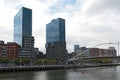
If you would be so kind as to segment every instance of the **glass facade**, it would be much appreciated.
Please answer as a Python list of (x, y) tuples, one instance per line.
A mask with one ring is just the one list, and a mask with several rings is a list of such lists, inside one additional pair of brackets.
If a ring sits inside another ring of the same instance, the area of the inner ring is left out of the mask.
[(15, 42), (22, 46), (22, 41), (23, 43), (22, 39), (23, 40), (22, 38), (25, 36), (32, 36), (32, 10), (24, 7), (22, 7), (19, 12), (18, 12), (14, 18), (14, 42)]
[(74, 52), (75, 52), (79, 49), (79, 45), (74, 45)]
[(61, 18), (58, 18), (51, 21), (51, 22), (46, 25), (46, 47), (45, 45), (46, 49), (46, 57), (49, 59), (55, 59), (61, 62), (62, 63), (64, 63), (66, 58), (66, 54), (67, 52), (66, 48), (65, 33), (65, 20)]
[(65, 41), (65, 20), (61, 18), (57, 18), (59, 19), (55, 19), (50, 22), (50, 23), (46, 25), (46, 43), (49, 43), (59, 41)]

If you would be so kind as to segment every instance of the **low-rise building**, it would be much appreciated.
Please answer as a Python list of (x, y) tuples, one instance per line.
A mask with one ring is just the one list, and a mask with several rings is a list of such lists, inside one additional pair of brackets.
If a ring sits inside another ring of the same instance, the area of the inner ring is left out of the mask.
[(3, 57), (10, 58), (11, 59), (20, 57), (19, 56), (19, 49), (20, 47), (17, 43), (13, 42), (7, 42), (7, 44), (3, 43), (5, 44), (0, 44), (0, 56)]
[(92, 57), (108, 57), (117, 56), (117, 53), (115, 52), (117, 52), (115, 48), (116, 47), (109, 47), (108, 49), (96, 48), (91, 48), (81, 47), (80, 49), (76, 51), (78, 55), (79, 54), (81, 55), (79, 56)]

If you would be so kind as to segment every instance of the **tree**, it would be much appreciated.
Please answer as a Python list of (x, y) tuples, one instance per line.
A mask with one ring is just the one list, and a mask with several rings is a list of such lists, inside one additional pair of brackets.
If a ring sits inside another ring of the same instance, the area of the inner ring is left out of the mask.
[(15, 64), (19, 65), (20, 63), (20, 58), (15, 58), (14, 61)]
[(30, 62), (30, 58), (23, 58), (22, 61), (23, 64), (29, 64)]
[(36, 61), (35, 59), (35, 64), (38, 65), (39, 65), (43, 64), (43, 60), (41, 59), (37, 59)]
[(1, 64), (5, 64), (5, 65), (9, 63), (9, 59), (5, 58), (0, 58), (0, 62)]

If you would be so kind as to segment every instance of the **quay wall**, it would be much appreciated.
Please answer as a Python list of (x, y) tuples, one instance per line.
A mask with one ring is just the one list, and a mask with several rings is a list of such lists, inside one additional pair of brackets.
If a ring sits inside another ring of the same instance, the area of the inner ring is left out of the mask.
[(103, 67), (112, 66), (116, 66), (120, 65), (120, 64), (105, 64), (101, 65), (85, 65), (81, 66), (75, 65), (62, 65), (48, 66), (28, 66), (14, 67), (0, 67), (0, 73), (3, 72), (17, 72), (30, 71), (37, 71), (50, 70), (64, 69), (78, 68), (86, 68), (99, 67)]

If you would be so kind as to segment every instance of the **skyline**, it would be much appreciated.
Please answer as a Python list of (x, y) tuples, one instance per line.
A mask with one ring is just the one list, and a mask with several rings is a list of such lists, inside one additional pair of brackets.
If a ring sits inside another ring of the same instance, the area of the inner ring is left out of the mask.
[(51, 0), (53, 1), (48, 0), (44, 1), (45, 0), (30, 0), (32, 1), (26, 0), (1, 0), (0, 3), (0, 11), (1, 9), (0, 18), (0, 30), (1, 34), (0, 36), (0, 40), (4, 40), (5, 42), (9, 42), (13, 41), (13, 37), (14, 17), (15, 15), (19, 10), (22, 6), (32, 9), (33, 13), (32, 18), (34, 19), (32, 20), (33, 26), (32, 24), (33, 33), (32, 33), (35, 38), (35, 47), (38, 47), (40, 51), (45, 52), (45, 41), (46, 41), (45, 37), (46, 33), (45, 35), (46, 24), (48, 24), (52, 19), (59, 18), (64, 18), (66, 21), (66, 36), (67, 48), (69, 52), (73, 51), (74, 49), (74, 44), (78, 44), (81, 46), (93, 46), (100, 43), (111, 42), (116, 42), (120, 41), (120, 38), (118, 34), (120, 33), (120, 29), (119, 24), (120, 26), (119, 20), (120, 22), (120, 16), (119, 12), (120, 4), (119, 6), (120, 1), (118, 0), (93, 0)]

